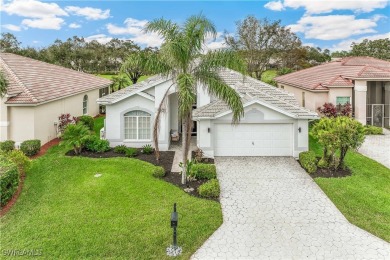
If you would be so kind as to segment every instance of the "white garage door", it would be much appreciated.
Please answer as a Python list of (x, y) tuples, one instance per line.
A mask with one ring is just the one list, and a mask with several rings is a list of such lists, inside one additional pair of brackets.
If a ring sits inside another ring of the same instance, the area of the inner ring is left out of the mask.
[(293, 133), (292, 124), (246, 124), (242, 123), (235, 126), (228, 124), (216, 124), (216, 130), (214, 136), (215, 156), (293, 156)]

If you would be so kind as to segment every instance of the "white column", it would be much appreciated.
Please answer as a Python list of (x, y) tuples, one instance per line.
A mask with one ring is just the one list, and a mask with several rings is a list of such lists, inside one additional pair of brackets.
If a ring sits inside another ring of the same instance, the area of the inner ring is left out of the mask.
[(367, 81), (362, 81), (356, 80), (354, 89), (355, 93), (355, 119), (362, 123), (364, 125), (366, 125), (366, 114), (367, 102), (366, 104), (367, 96)]

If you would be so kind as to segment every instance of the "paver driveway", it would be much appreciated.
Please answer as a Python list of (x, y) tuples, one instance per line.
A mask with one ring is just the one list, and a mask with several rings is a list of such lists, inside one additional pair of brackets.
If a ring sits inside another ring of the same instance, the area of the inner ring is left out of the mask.
[(322, 191), (293, 158), (283, 157), (221, 157), (216, 159), (217, 171), (221, 186), (221, 200), (224, 222), (221, 226), (192, 257), (192, 259), (390, 259), (390, 244), (349, 223)]

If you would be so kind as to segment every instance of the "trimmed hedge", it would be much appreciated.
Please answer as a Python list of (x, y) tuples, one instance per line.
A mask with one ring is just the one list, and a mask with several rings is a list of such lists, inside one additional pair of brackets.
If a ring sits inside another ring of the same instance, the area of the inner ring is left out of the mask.
[(101, 153), (110, 150), (110, 146), (109, 141), (100, 139), (96, 136), (89, 136), (84, 142), (84, 146), (86, 150), (97, 153)]
[(220, 194), (220, 187), (219, 183), (217, 179), (213, 179), (211, 180), (210, 180), (200, 186), (199, 186), (198, 190), (199, 194), (201, 197), (210, 198), (218, 198)]
[(0, 204), (1, 206), (5, 206), (9, 200), (13, 197), (14, 193), (17, 191), (19, 183), (19, 173), (16, 165), (2, 156), (0, 159)]
[(214, 179), (217, 177), (216, 174), (216, 168), (214, 164), (208, 164), (199, 163), (192, 165), (192, 166), (189, 172), (189, 176), (193, 177), (196, 179), (206, 179), (211, 180), (209, 179)]
[(94, 131), (94, 121), (93, 117), (86, 115), (84, 115), (77, 118), (77, 123), (81, 123), (88, 127), (89, 130)]
[(163, 167), (159, 166), (156, 166), (158, 167), (154, 167), (156, 168), (154, 169), (152, 174), (154, 177), (161, 178), (165, 176), (165, 171)]
[(28, 170), (29, 169), (31, 165), (31, 161), (22, 151), (18, 150), (15, 149), (5, 154), (6, 158), (15, 164), (18, 168), (20, 174), (24, 174), (26, 170)]
[(23, 142), (22, 142), (20, 146), (20, 149), (25, 155), (30, 156), (36, 155), (40, 150), (41, 146), (41, 141), (39, 140), (27, 140)]
[(380, 127), (368, 125), (366, 125), (364, 129), (365, 135), (383, 135), (383, 129)]
[(0, 142), (0, 150), (4, 152), (9, 152), (13, 150), (14, 150), (15, 146), (15, 142), (11, 140), (5, 140), (7, 141)]
[(313, 173), (317, 171), (317, 159), (315, 153), (312, 151), (307, 151), (305, 152), (301, 152), (299, 155), (299, 160), (302, 167), (309, 173)]

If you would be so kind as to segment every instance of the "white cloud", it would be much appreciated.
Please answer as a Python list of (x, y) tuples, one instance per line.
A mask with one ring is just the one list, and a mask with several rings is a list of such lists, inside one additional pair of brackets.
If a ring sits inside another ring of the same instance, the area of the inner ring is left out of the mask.
[(51, 17), (62, 16), (68, 16), (68, 14), (55, 3), (46, 3), (34, 0), (15, 0), (8, 3), (3, 4), (2, 11), (3, 11), (10, 15), (15, 15), (24, 17), (35, 18)]
[(114, 38), (104, 35), (106, 34), (96, 34), (98, 35), (93, 35), (85, 38), (86, 43), (87, 42), (90, 42), (95, 40), (102, 44), (104, 44), (112, 40)]
[(373, 29), (377, 26), (377, 18), (367, 19), (358, 19), (353, 15), (329, 15), (327, 16), (305, 16), (300, 19), (297, 23), (289, 26), (293, 32), (299, 32), (303, 33), (306, 39), (333, 40), (344, 39), (354, 35), (357, 35), (377, 32)]
[(271, 1), (264, 5), (265, 8), (275, 11), (282, 11), (284, 8), (283, 3), (280, 1)]
[(146, 33), (142, 30), (147, 23), (147, 20), (139, 20), (131, 18), (127, 18), (124, 22), (125, 26), (121, 27), (110, 23), (106, 25), (108, 32), (113, 35), (123, 35), (127, 36), (128, 40), (131, 40), (136, 43), (141, 45), (145, 45), (148, 47), (159, 47), (163, 41), (161, 37), (156, 33)]
[(215, 39), (210, 35), (210, 36), (206, 38), (204, 47), (203, 48), (205, 53), (210, 50), (222, 49), (227, 47), (225, 43), (224, 37), (222, 32), (218, 32)]
[(83, 8), (75, 6), (68, 6), (64, 8), (66, 9), (65, 10), (70, 13), (77, 16), (83, 16), (88, 20), (101, 20), (106, 19), (110, 17), (110, 9), (104, 10), (96, 8), (86, 7)]
[(31, 19), (26, 19), (22, 20), (22, 25), (33, 28), (44, 29), (50, 29), (59, 30), (64, 23), (64, 21), (62, 18), (54, 17), (43, 17), (45, 18)]
[(21, 27), (16, 25), (10, 24), (5, 24), (1, 26), (9, 30), (14, 31), (21, 31)]
[(370, 36), (361, 37), (356, 39), (350, 39), (344, 40), (334, 45), (330, 48), (332, 52), (333, 51), (338, 51), (345, 50), (347, 51), (351, 49), (351, 45), (353, 42), (358, 43), (362, 42), (364, 39), (373, 40), (388, 38), (390, 38), (390, 32), (388, 32), (388, 33), (372, 35)]
[(264, 7), (276, 11), (280, 11), (284, 8), (294, 8), (292, 9), (304, 8), (308, 14), (314, 14), (329, 13), (336, 10), (350, 10), (356, 12), (362, 12), (367, 13), (380, 8), (384, 8), (389, 4), (388, 0), (344, 0), (340, 1), (332, 0), (284, 0), (283, 3), (279, 1), (268, 2)]
[(76, 23), (71, 23), (70, 25), (69, 23), (69, 28), (75, 29), (80, 28), (81, 28), (81, 25)]

